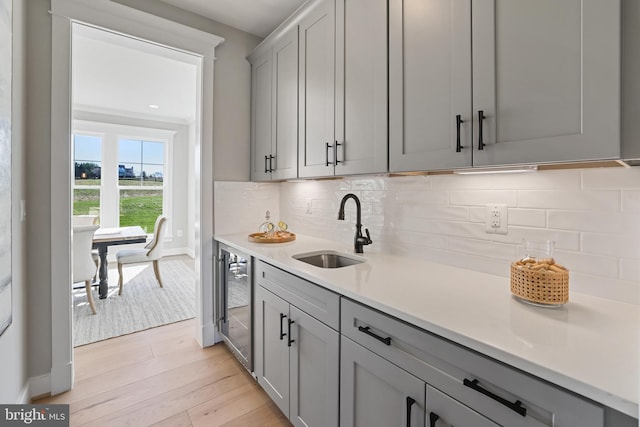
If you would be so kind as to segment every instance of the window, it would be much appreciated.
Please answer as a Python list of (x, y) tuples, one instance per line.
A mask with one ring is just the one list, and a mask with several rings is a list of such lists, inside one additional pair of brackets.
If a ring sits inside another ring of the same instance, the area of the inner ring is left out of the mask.
[(165, 164), (165, 146), (164, 142), (120, 138), (118, 142), (118, 179), (119, 201), (119, 226), (139, 225), (149, 233), (153, 232), (155, 220), (163, 211)]
[(94, 214), (99, 215), (100, 209), (100, 200), (102, 168), (102, 136), (77, 134), (73, 136), (74, 150), (74, 174), (73, 197), (73, 215), (88, 214)]
[[(74, 214), (98, 214), (102, 227), (114, 227), (140, 225), (147, 233), (152, 234), (156, 218), (162, 214), (172, 219), (174, 206), (173, 193), (173, 171), (177, 167), (181, 174), (187, 173), (184, 152), (179, 152), (176, 158), (173, 148), (175, 138), (178, 131), (81, 120), (75, 120), (73, 137), (74, 191), (74, 199), (73, 208)], [(167, 239), (172, 235), (172, 225), (171, 219), (167, 226)], [(183, 195), (179, 195), (180, 207), (186, 206)]]

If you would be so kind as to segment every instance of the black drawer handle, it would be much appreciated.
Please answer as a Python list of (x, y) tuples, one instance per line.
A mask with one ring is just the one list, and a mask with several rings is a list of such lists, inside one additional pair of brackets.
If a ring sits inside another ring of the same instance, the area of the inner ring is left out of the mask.
[(461, 119), (461, 115), (456, 115), (456, 152), (461, 152), (462, 148), (464, 148), (461, 144), (461, 138), (460, 134), (461, 124), (465, 121)]
[(287, 335), (283, 330), (283, 319), (287, 317), (285, 314), (280, 313), (280, 340), (284, 340), (282, 339)]
[[(329, 150), (332, 145), (327, 142), (326, 141), (325, 161), (325, 165), (328, 167), (330, 165), (329, 160)], [(335, 151), (334, 152), (335, 154)]]
[[(337, 158), (337, 153), (338, 147), (344, 145), (342, 144), (341, 144), (336, 141), (335, 140), (334, 149), (334, 166), (338, 166), (336, 165), (343, 162), (341, 160), (340, 162)], [(343, 153), (344, 155), (344, 152)]]
[(291, 344), (295, 342), (295, 340), (291, 339), (291, 325), (295, 323), (296, 322), (288, 318), (288, 339), (287, 343), (288, 347), (291, 347)]
[(411, 410), (412, 406), (416, 401), (412, 397), (408, 396), (407, 395), (406, 402), (406, 427), (411, 427)]
[(436, 423), (437, 421), (440, 417), (436, 413), (432, 412), (431, 411), (429, 416), (430, 422), (430, 427), (436, 427)]
[(273, 161), (275, 158), (275, 156), (271, 155), (269, 157), (269, 172), (274, 172), (273, 165)]
[(526, 416), (526, 408), (522, 406), (522, 402), (519, 400), (513, 403), (495, 394), (490, 391), (485, 389), (478, 384), (478, 379), (470, 380), (466, 379), (462, 380), (464, 385), (473, 389), (485, 395), (507, 407), (522, 416)]
[(478, 123), (479, 129), (478, 146), (478, 150), (483, 150), (485, 145), (483, 135), (483, 122), (485, 118), (484, 111), (479, 109), (478, 114)]
[(359, 326), (358, 329), (359, 331), (364, 333), (382, 342), (387, 345), (391, 345), (391, 338), (389, 337), (382, 337), (370, 331), (370, 327), (368, 325), (367, 327)]

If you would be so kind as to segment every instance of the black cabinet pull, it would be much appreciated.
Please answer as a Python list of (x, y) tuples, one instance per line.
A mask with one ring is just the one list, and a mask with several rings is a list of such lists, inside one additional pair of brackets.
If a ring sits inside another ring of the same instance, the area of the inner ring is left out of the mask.
[(291, 344), (295, 342), (295, 340), (291, 339), (291, 325), (295, 323), (296, 322), (288, 318), (288, 341), (287, 343), (288, 347), (291, 347)]
[(269, 155), (269, 172), (273, 172), (274, 170), (272, 163), (275, 156), (271, 155)]
[(483, 122), (485, 118), (483, 110), (479, 110), (478, 113), (478, 124), (479, 128), (478, 145), (478, 150), (483, 150), (485, 145), (483, 141)]
[(331, 146), (332, 145), (327, 142), (326, 143), (325, 160), (325, 165), (328, 167), (330, 165), (329, 160), (329, 156), (328, 158), (329, 153), (329, 149)]
[(364, 333), (386, 344), (386, 345), (390, 345), (391, 343), (391, 338), (389, 337), (382, 337), (370, 331), (370, 327), (368, 325), (367, 327), (359, 326), (358, 329), (359, 331)]
[(264, 171), (265, 173), (269, 173), (270, 172), (267, 164), (269, 158), (266, 154), (264, 157), (265, 165), (265, 169)]
[(341, 144), (336, 141), (335, 140), (334, 149), (334, 166), (337, 166), (337, 164), (342, 163), (342, 162), (337, 159), (337, 153), (338, 147), (344, 145), (342, 144)]
[(461, 139), (460, 132), (461, 124), (465, 121), (461, 119), (461, 115), (456, 115), (456, 152), (461, 152), (462, 148), (464, 148), (461, 144)]
[(416, 401), (412, 397), (408, 396), (407, 395), (406, 402), (406, 427), (411, 427), (411, 410), (412, 406)]
[(430, 422), (430, 427), (436, 427), (436, 423), (440, 416), (433, 412), (430, 412), (429, 416)]
[(284, 340), (282, 339), (287, 335), (283, 330), (283, 319), (287, 317), (285, 314), (280, 313), (280, 340)]
[(464, 385), (473, 389), (483, 394), (507, 407), (522, 416), (526, 416), (526, 408), (522, 404), (521, 400), (516, 400), (516, 402), (511, 402), (503, 398), (480, 386), (477, 379), (469, 380), (465, 378), (463, 381)]

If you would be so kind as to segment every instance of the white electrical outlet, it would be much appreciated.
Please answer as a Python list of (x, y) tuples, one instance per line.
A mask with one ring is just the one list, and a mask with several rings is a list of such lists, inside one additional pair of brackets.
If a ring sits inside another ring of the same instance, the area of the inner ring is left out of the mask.
[(182, 237), (183, 235), (183, 231), (181, 230), (177, 230), (177, 237)]
[(486, 214), (485, 229), (486, 233), (491, 234), (502, 234), (506, 235), (508, 232), (507, 204), (487, 204), (485, 210)]

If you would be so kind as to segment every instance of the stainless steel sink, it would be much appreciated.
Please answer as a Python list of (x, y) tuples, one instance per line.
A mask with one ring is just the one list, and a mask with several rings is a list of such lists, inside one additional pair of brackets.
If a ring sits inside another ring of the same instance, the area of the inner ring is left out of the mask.
[(329, 250), (320, 251), (293, 255), (292, 258), (293, 258), (311, 265), (322, 268), (339, 268), (359, 264), (365, 262), (364, 258), (349, 255)]

